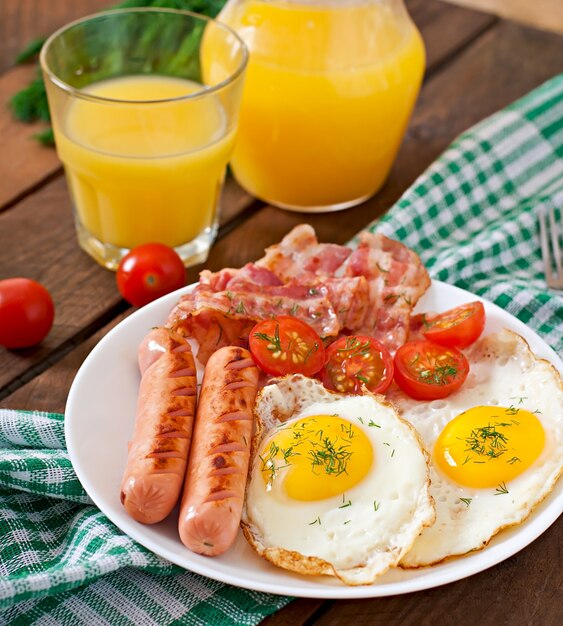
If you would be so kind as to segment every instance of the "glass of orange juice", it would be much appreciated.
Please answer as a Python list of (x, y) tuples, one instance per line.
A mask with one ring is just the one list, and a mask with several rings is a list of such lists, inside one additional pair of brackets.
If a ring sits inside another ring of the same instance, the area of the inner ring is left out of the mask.
[[(160, 242), (175, 248), (187, 266), (204, 261), (216, 234), (220, 193), (227, 164), (233, 149), (248, 53), (244, 43), (230, 28), (203, 16), (187, 12), (162, 9), (130, 9), (100, 13), (69, 24), (50, 36), (40, 53), (58, 154), (64, 166), (74, 210), (79, 244), (101, 264), (114, 270), (128, 250), (146, 242)], [(203, 75), (202, 50), (207, 39), (213, 39), (215, 49), (205, 57), (205, 65), (213, 70)]]
[(237, 141), (231, 164), (237, 181), (255, 196), (284, 208), (308, 212), (340, 210), (355, 205), (373, 195), (384, 183), (398, 150), (420, 88), (425, 62), (424, 45), (401, 0), (229, 0), (218, 18), (233, 28), (247, 44), (250, 52)]

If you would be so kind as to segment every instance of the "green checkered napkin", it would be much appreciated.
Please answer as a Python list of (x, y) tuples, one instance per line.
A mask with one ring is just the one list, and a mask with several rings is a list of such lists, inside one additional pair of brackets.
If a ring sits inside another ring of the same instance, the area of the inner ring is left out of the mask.
[[(0, 624), (131, 624), (137, 625), (202, 624), (254, 624), (287, 603), (290, 599), (239, 589), (181, 570), (139, 546), (122, 533), (93, 506), (75, 476), (65, 449), (62, 416), (0, 409), (0, 608)], [(563, 296), (547, 289), (542, 272), (536, 216), (539, 207), (563, 206), (563, 74), (462, 135), (413, 185), (391, 211), (368, 228), (401, 240), (418, 252), (433, 276), (489, 298), (536, 330), (556, 350), (563, 348)]]
[(437, 161), (428, 168), (385, 216), (367, 227), (403, 242), (417, 252), (433, 278), (453, 284), (493, 301), (539, 333), (556, 352), (563, 353), (563, 293), (547, 289), (544, 276), (539, 241), (537, 212), (553, 207), (563, 219), (563, 74), (554, 78), (516, 102), (462, 134)]

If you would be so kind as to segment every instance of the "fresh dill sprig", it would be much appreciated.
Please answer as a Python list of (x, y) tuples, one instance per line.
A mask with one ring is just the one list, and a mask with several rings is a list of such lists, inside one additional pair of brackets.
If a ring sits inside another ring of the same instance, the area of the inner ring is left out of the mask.
[(490, 460), (499, 457), (507, 451), (508, 437), (502, 432), (497, 429), (497, 427), (510, 427), (511, 423), (497, 423), (494, 425), (489, 425), (473, 429), (469, 437), (465, 438), (466, 447), (465, 451), (473, 452), (478, 455), (486, 457)]

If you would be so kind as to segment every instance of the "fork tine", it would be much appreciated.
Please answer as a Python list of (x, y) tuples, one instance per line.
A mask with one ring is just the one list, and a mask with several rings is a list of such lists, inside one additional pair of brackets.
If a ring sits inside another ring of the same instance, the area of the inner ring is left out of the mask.
[(561, 250), (559, 244), (559, 226), (555, 218), (555, 210), (553, 206), (549, 213), (549, 217), (551, 234), (552, 246), (554, 254), (557, 278), (561, 280), (562, 274), (562, 257)]
[(546, 213), (543, 209), (538, 211), (538, 216), (540, 231), (540, 240), (543, 263), (544, 263), (544, 272), (546, 279), (549, 285), (552, 273), (552, 270), (549, 262), (550, 254), (547, 232), (546, 231)]

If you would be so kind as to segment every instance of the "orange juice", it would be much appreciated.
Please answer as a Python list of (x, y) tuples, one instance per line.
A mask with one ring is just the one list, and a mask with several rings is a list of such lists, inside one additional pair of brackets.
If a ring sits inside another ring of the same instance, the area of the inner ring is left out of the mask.
[[(142, 243), (157, 241), (174, 247), (196, 239), (205, 229), (214, 225), (218, 200), (226, 165), (233, 149), (234, 129), (228, 130), (224, 111), (217, 97), (211, 95), (187, 100), (183, 97), (202, 89), (201, 85), (184, 79), (152, 75), (141, 75), (116, 78), (93, 84), (83, 90), (83, 96), (72, 100), (60, 122), (54, 126), (58, 154), (64, 164), (79, 223), (99, 241), (121, 248), (131, 248)], [(109, 100), (89, 100), (88, 96)]]
[(419, 33), (406, 14), (401, 2), (356, 0), (336, 2), (292, 2), (288, 0), (230, 0), (219, 19), (235, 29), (249, 47), (250, 57), (243, 97), (237, 142), (231, 163), (235, 176), (242, 186), (258, 197), (287, 208), (314, 210), (342, 208), (352, 205), (376, 192), (385, 181), (398, 149), (419, 90), (424, 68), (424, 48)]

